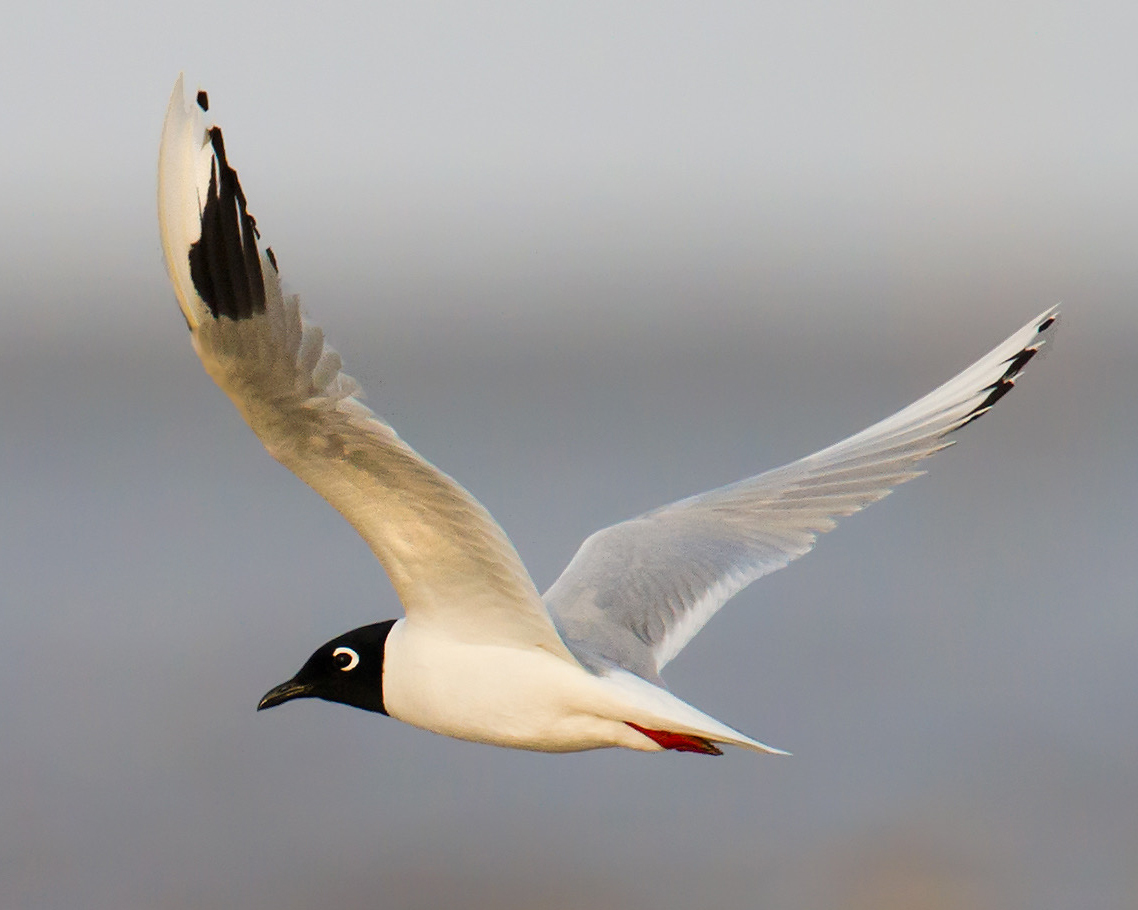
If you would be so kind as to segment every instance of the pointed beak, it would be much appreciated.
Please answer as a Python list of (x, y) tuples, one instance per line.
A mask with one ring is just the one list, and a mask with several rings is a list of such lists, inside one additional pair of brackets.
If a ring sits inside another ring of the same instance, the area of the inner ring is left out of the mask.
[(277, 686), (264, 695), (257, 707), (258, 711), (273, 707), (293, 699), (312, 696), (313, 688), (312, 684), (299, 683), (294, 678), (282, 684)]

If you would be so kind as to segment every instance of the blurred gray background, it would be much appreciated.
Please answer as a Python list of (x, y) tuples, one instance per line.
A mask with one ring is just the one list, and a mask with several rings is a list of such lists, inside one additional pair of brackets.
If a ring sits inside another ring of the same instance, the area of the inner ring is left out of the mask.
[[(1138, 361), (1135, 357), (1138, 217), (1138, 7), (1131, 3), (711, 3), (151, 4), (103, 1), (9, 10), (0, 39), (4, 134), (0, 150), (0, 577), (0, 907), (21, 910), (471, 908), (1113, 908), (1138, 906)], [(795, 757), (515, 753), (442, 739), (373, 715), (309, 701), (257, 716), (255, 702), (329, 636), (400, 611), (382, 570), (339, 516), (267, 456), (196, 362), (164, 272), (154, 210), (157, 143), (168, 94), (180, 69), (209, 95), (267, 243), (378, 409), (423, 453), (462, 481), (497, 515), (544, 589), (590, 531), (659, 504), (769, 468), (833, 442), (919, 397), (1059, 299), (1067, 321), (1050, 356), (920, 479), (823, 538), (814, 553), (741, 594), (668, 669), (671, 687), (700, 707)]]

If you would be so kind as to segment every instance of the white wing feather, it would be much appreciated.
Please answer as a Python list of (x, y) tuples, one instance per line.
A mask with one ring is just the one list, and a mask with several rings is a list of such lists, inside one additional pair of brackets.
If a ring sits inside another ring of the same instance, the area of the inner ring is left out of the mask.
[(283, 295), (272, 252), (263, 255), (236, 176), (227, 163), (219, 129), (207, 127), (198, 106), (185, 104), (180, 77), (169, 104), (162, 138), (159, 169), (159, 221), (169, 274), (196, 350), (210, 376), (226, 392), (268, 451), (333, 505), (355, 527), (384, 566), (406, 610), (409, 624), (427, 624), (458, 640), (544, 648), (568, 661), (575, 660), (561, 641), (526, 570), (508, 538), (484, 508), (456, 482), (422, 458), (359, 400), (358, 383), (342, 372), (340, 356), (325, 344), (320, 328), (303, 321), (297, 297)]
[(565, 641), (584, 664), (615, 664), (659, 685), (659, 671), (683, 648), (728, 599), (754, 581), (812, 550), (817, 535), (834, 528), (836, 520), (886, 496), (896, 486), (919, 475), (916, 464), (954, 442), (946, 437), (983, 414), (1013, 387), (1023, 369), (1054, 333), (1058, 323), (1058, 307), (1046, 311), (968, 369), (912, 405), (842, 442), (778, 469), (680, 501), (599, 531), (587, 538), (561, 576), (544, 595), (546, 605)]

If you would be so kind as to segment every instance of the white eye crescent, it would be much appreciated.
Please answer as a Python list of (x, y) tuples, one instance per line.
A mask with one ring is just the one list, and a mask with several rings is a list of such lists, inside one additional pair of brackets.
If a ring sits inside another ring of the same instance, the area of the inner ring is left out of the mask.
[(359, 661), (359, 655), (351, 648), (340, 646), (333, 651), (333, 659), (337, 666), (343, 671), (350, 671), (358, 665)]

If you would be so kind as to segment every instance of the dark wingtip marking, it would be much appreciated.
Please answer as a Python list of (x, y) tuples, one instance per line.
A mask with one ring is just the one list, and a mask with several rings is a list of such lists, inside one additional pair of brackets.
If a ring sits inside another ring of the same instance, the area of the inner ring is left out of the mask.
[(266, 254), (275, 272), (279, 275), (279, 269), (275, 255), (271, 247), (267, 247), (266, 250)]
[(966, 419), (956, 428), (958, 430), (968, 425), (990, 410), (994, 404), (1014, 388), (1015, 383), (1014, 379), (1002, 378), (986, 388), (989, 393), (983, 401), (967, 415)]
[(216, 319), (222, 316), (237, 320), (249, 318), (265, 310), (264, 279), (256, 240), (259, 236), (254, 218), (247, 211), (246, 200), (235, 171), (227, 162), (222, 133), (215, 125), (209, 132), (214, 158), (211, 167), (210, 183), (201, 214), (201, 237), (189, 249), (191, 278), (197, 291)]
[(1029, 347), (1022, 350), (1014, 357), (1008, 361), (1009, 366), (1003, 377), (1009, 379), (1014, 377), (1020, 373), (1024, 367), (1039, 351), (1039, 347)]
[[(1014, 388), (1015, 380), (1031, 359), (1039, 353), (1043, 342), (1036, 345), (1025, 347), (1012, 357), (1005, 361), (1008, 365), (1004, 373), (996, 382), (982, 390), (990, 392), (981, 403), (969, 413), (960, 424), (948, 432), (953, 433), (974, 421), (991, 409), (993, 405)], [(1057, 316), (1050, 316), (1037, 325), (1036, 334), (1042, 333), (1056, 322)]]
[(208, 112), (209, 108), (208, 93), (203, 90), (198, 90), (196, 97), (196, 102), (203, 112)]
[(991, 390), (986, 399), (978, 406), (977, 410), (988, 410), (997, 402), (1014, 388), (1015, 382), (1011, 379), (1002, 378), (987, 389)]
[(698, 736), (644, 728), (634, 723), (625, 721), (627, 725), (636, 730), (667, 750), (712, 755), (723, 755), (722, 750), (709, 740)]

